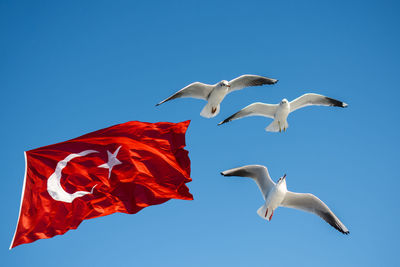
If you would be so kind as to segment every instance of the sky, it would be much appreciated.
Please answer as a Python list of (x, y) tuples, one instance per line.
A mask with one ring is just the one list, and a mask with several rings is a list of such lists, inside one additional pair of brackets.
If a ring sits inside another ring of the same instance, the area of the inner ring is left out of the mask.
[[(399, 115), (398, 107), (400, 67), (399, 5), (397, 1), (110, 1), (2, 1), (0, 5), (0, 89), (2, 93), (0, 109), (1, 182), (0, 258), (3, 266), (317, 266), (397, 266), (399, 231), (398, 194), (400, 179), (396, 167), (399, 162)], [(25, 165), (24, 151), (67, 140), (95, 130), (133, 120), (152, 122), (165, 121), (176, 122), (191, 120), (186, 140), (192, 167), (190, 188), (194, 201), (171, 200), (161, 205), (146, 208), (134, 215), (115, 214), (82, 222), (79, 228), (62, 235), (9, 249), (18, 216)], [(343, 235), (315, 215), (291, 209), (277, 208), (270, 223), (263, 220), (255, 213), (264, 200), (252, 179), (220, 176), (220, 171), (249, 164), (266, 165), (274, 181), (286, 173), (288, 190), (299, 192), (311, 192), (323, 200), (350, 230), (350, 235)], [(229, 80), (243, 74), (255, 74), (280, 79), (276, 85), (250, 88), (230, 94), (223, 101), (220, 114), (214, 119), (201, 118), (199, 114), (206, 102), (195, 99), (177, 99), (157, 107), (153, 105), (194, 81), (213, 84), (224, 79)], [(252, 117), (217, 126), (219, 122), (252, 102), (278, 103), (284, 98), (290, 100), (309, 92), (321, 94), (349, 103), (349, 108), (310, 107), (299, 110), (288, 117), (289, 129), (284, 133), (268, 133), (263, 130), (272, 121), (268, 118)]]

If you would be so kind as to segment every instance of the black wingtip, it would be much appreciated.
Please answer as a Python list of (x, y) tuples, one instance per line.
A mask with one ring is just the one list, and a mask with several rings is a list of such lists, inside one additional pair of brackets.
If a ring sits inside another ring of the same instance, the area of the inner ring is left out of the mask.
[(347, 231), (349, 230), (345, 231), (341, 228), (336, 226), (332, 226), (335, 228), (340, 232), (345, 235), (347, 235), (351, 232)]
[(327, 97), (326, 98), (329, 102), (331, 106), (341, 107), (344, 108), (348, 107), (348, 104), (338, 100)]
[(323, 213), (318, 215), (322, 218), (329, 224), (338, 231), (343, 234), (347, 235), (350, 233), (346, 227), (342, 227), (342, 226), (338, 220), (333, 214), (332, 212), (321, 212)]
[(348, 231), (339, 230), (339, 232), (340, 232), (345, 235), (347, 235), (351, 233)]
[(221, 125), (228, 122), (232, 121), (232, 117), (233, 119), (234, 117), (238, 112), (234, 114), (224, 120), (217, 124), (220, 125)]
[(223, 172), (221, 172), (219, 173), (223, 176), (225, 176)]
[(228, 118), (224, 120), (219, 123), (218, 122), (218, 126), (219, 126), (230, 121), (230, 118)]

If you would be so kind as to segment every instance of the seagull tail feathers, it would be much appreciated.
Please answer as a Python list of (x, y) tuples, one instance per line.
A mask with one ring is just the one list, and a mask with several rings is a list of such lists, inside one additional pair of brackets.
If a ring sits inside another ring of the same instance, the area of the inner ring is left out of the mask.
[(216, 107), (209, 104), (211, 103), (207, 103), (201, 112), (200, 115), (206, 118), (210, 118), (214, 117), (219, 114), (220, 110), (220, 105), (216, 106)]
[(271, 132), (278, 132), (279, 130), (279, 126), (278, 121), (274, 120), (273, 122), (268, 125), (265, 129), (266, 131)]
[(273, 210), (272, 209), (268, 209), (267, 211), (267, 207), (264, 203), (257, 211), (257, 213), (261, 218), (265, 220), (270, 221), (270, 220), (272, 217)]
[(287, 122), (288, 121), (283, 122), (283, 123), (276, 120), (275, 120), (264, 129), (269, 132), (274, 132), (285, 131), (289, 126)]

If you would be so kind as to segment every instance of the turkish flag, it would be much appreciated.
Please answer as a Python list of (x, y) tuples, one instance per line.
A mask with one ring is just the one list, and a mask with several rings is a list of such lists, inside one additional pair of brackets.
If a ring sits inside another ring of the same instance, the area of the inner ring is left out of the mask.
[(155, 123), (148, 123), (132, 121), (93, 132), (68, 141), (35, 149), (25, 152), (26, 162), (26, 170), (19, 216), (15, 233), (10, 248), (26, 243), (63, 234), (71, 229), (76, 229), (83, 220), (107, 215), (117, 212), (133, 214), (148, 206), (164, 203), (171, 198), (189, 200), (193, 199), (185, 183), (191, 182), (190, 173), (190, 160), (185, 149), (185, 134), (190, 122), (172, 123), (165, 122)]

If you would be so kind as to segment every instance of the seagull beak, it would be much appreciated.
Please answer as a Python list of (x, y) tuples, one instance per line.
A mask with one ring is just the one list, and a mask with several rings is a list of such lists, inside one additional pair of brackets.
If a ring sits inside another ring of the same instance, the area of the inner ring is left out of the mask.
[(232, 87), (229, 85), (229, 84), (225, 86), (227, 87)]

